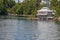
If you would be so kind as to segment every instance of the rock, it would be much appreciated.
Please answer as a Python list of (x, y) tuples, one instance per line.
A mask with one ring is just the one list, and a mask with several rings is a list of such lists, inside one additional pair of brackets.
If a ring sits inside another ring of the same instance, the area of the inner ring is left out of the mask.
[(58, 17), (58, 21), (60, 21), (60, 17)]

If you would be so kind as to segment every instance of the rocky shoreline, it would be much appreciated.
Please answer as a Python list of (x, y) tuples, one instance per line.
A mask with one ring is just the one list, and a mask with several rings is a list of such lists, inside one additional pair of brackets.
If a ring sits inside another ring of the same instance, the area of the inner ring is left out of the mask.
[(56, 18), (53, 19), (59, 21), (60, 21), (60, 17), (56, 17)]

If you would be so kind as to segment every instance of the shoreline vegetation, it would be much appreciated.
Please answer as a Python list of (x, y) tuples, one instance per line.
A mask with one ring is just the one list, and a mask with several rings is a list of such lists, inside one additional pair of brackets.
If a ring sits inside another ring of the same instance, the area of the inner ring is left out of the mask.
[[(18, 19), (29, 20), (41, 20), (35, 15), (7, 15), (5, 16), (0, 16), (0, 20), (1, 18), (4, 19)], [(56, 21), (60, 21), (60, 17), (57, 18), (58, 17), (53, 18), (52, 20)]]
[[(42, 7), (46, 7), (48, 5), (46, 3), (42, 3), (41, 5), (41, 0), (25, 0), (22, 2), (21, 2), (18, 0), (17, 4), (15, 1), (16, 0), (0, 0), (0, 17), (1, 15), (5, 16), (8, 15), (6, 16), (13, 17), (11, 16), (15, 17), (14, 16), (16, 17), (25, 16), (25, 18), (30, 19), (39, 19), (36, 17), (37, 11), (38, 9), (39, 11)], [(59, 20), (60, 22), (60, 1), (56, 0), (50, 0), (50, 4), (49, 8), (52, 10), (55, 10), (55, 16), (54, 20)]]

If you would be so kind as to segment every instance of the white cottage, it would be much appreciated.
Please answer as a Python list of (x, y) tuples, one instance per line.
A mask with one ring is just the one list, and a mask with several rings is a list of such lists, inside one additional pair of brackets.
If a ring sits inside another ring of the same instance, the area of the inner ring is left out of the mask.
[(37, 10), (37, 16), (42, 20), (47, 20), (45, 19), (49, 20), (47, 19), (53, 19), (53, 18), (55, 14), (53, 10), (51, 10), (47, 7), (43, 7), (41, 10)]

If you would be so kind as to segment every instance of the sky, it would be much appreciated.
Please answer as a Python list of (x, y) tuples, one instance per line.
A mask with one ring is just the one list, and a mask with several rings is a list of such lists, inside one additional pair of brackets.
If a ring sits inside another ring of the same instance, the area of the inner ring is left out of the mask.
[[(14, 0), (17, 2), (18, 2), (18, 0)], [(24, 0), (19, 0), (22, 2)]]

